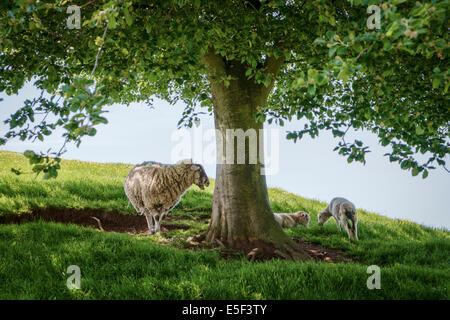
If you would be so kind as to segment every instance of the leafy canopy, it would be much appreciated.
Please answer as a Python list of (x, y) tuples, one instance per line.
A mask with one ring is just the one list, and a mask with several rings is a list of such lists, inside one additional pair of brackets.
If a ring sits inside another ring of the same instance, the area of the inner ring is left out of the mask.
[[(369, 151), (362, 141), (346, 142), (344, 138), (348, 129), (373, 131), (383, 146), (390, 146), (389, 159), (400, 163), (402, 169), (410, 169), (413, 175), (421, 173), (425, 177), (435, 164), (445, 166), (445, 158), (449, 152), (450, 109), (448, 105), (449, 69), (448, 0), (420, 1), (391, 0), (387, 1), (355, 0), (351, 1), (235, 0), (165, 0), (155, 1), (87, 0), (79, 1), (57, 0), (9, 0), (0, 3), (0, 93), (15, 94), (29, 80), (43, 92), (39, 98), (29, 100), (5, 121), (11, 129), (0, 143), (14, 137), (42, 140), (58, 127), (65, 128), (66, 143), (72, 141), (79, 145), (83, 136), (96, 134), (96, 125), (108, 122), (103, 115), (105, 106), (112, 103), (151, 102), (154, 96), (174, 103), (182, 99), (187, 105), (179, 124), (191, 126), (198, 118), (198, 107), (212, 108), (210, 87), (201, 58), (210, 48), (227, 63), (236, 61), (246, 66), (245, 78), (273, 89), (266, 104), (256, 116), (258, 120), (282, 124), (294, 118), (306, 120), (304, 129), (287, 133), (287, 138), (296, 141), (306, 134), (315, 137), (322, 130), (329, 130), (341, 140), (335, 150), (352, 161), (365, 162), (364, 155)], [(53, 159), (46, 154), (27, 153), (31, 162), (40, 166), (35, 171), (48, 173), (46, 177), (56, 176), (58, 163)], [(69, 5), (79, 5), (81, 9), (81, 29), (68, 29), (67, 22)], [(380, 14), (379, 29), (368, 27), (367, 21), (375, 11), (368, 11), (369, 5), (375, 5)], [(276, 75), (268, 71), (267, 61), (271, 58), (282, 59), (284, 64)], [(234, 79), (228, 73), (216, 75), (226, 86)], [(420, 164), (417, 156), (419, 152), (430, 156), (428, 161)], [(58, 159), (65, 147), (52, 154)], [(46, 120), (50, 113), (55, 121)]]

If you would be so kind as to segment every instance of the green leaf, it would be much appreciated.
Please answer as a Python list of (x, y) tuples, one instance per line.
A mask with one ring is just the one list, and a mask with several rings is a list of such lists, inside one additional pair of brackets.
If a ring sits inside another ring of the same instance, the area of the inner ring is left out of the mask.
[(417, 126), (415, 130), (416, 134), (418, 135), (422, 135), (424, 133), (424, 129), (422, 127), (418, 126)]
[(432, 85), (434, 89), (440, 88), (439, 87), (441, 83), (441, 80), (438, 78), (434, 78), (432, 81)]
[(126, 22), (128, 26), (131, 26), (133, 22), (133, 20), (131, 16), (127, 7), (125, 7), (124, 10), (124, 15)]
[(410, 161), (406, 160), (404, 161), (402, 161), (401, 164), (401, 169), (405, 170), (409, 168), (410, 168), (411, 164), (410, 165)]
[(336, 129), (332, 130), (332, 133), (334, 137), (341, 137), (345, 134), (343, 133), (345, 132)]
[(116, 27), (116, 19), (112, 16), (111, 15), (108, 19), (108, 23), (107, 24), (109, 29), (115, 29)]
[(316, 89), (314, 85), (310, 85), (309, 87), (308, 85), (308, 93), (310, 96), (314, 96), (315, 94)]
[(338, 48), (338, 46), (336, 45), (332, 47), (329, 49), (328, 55), (330, 58), (334, 56), (335, 53)]
[(90, 128), (89, 132), (88, 130), (88, 135), (90, 136), (94, 136), (96, 134), (97, 130), (94, 128)]

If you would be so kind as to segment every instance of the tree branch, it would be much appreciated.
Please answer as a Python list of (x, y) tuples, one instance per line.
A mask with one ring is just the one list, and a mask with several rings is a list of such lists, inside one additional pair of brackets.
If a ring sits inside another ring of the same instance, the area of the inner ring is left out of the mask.
[[(286, 59), (285, 55), (283, 54), (279, 57), (271, 56), (266, 58), (266, 60), (264, 66), (267, 75), (271, 77), (271, 82), (269, 86), (270, 87), (265, 87), (265, 89), (264, 93), (266, 96), (269, 94), (273, 87), (275, 82), (275, 78), (277, 74), (278, 74)], [(284, 49), (283, 46), (284, 43), (282, 39), (275, 44), (275, 47), (280, 47), (278, 48)]]
[(226, 73), (226, 66), (221, 56), (215, 53), (213, 47), (209, 47), (206, 53), (200, 56), (200, 59), (203, 64), (208, 68), (207, 72), (210, 77), (213, 78), (221, 74), (222, 73)]

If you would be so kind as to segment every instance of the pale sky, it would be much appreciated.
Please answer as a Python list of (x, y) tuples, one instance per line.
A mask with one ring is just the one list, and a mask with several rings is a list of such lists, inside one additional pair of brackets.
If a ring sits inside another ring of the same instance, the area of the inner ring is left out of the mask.
[[(276, 138), (275, 132), (269, 132), (268, 146), (279, 141), (279, 153), (273, 153), (274, 149), (270, 148), (268, 154), (279, 158), (279, 168), (276, 174), (268, 175), (266, 179), (269, 187), (278, 187), (302, 196), (329, 202), (333, 197), (340, 196), (347, 198), (359, 208), (394, 218), (406, 219), (429, 226), (450, 228), (450, 174), (441, 168), (431, 171), (428, 178), (412, 177), (410, 172), (401, 170), (398, 163), (392, 163), (382, 155), (390, 150), (379, 145), (375, 136), (369, 133), (353, 132), (345, 139), (352, 142), (355, 137), (370, 146), (372, 152), (366, 155), (367, 164), (354, 163), (348, 164), (345, 158), (332, 151), (338, 142), (329, 132), (322, 132), (318, 138), (313, 139), (306, 137), (296, 143), (285, 139), (285, 131), (302, 129), (303, 125), (298, 121), (293, 121), (284, 127), (266, 126), (266, 128), (279, 129), (279, 138), (270, 143), (270, 133)], [(86, 137), (78, 148), (73, 145), (68, 145), (68, 150), (62, 158), (101, 162), (138, 163), (149, 160), (170, 163), (180, 159), (174, 159), (173, 153), (181, 147), (192, 150), (193, 161), (203, 163), (209, 176), (215, 178), (215, 166), (198, 152), (200, 146), (206, 154), (212, 144), (207, 140), (202, 143), (194, 141), (194, 130), (190, 131), (192, 139), (190, 145), (186, 140), (174, 140), (177, 134), (177, 123), (183, 111), (183, 103), (172, 106), (165, 102), (155, 99), (155, 109), (139, 104), (134, 104), (129, 107), (117, 105), (108, 108), (109, 112), (103, 115), (109, 120), (109, 125), (97, 125), (97, 135), (93, 137)], [(9, 127), (2, 122), (28, 98), (38, 97), (39, 93), (29, 84), (15, 96), (0, 95), (5, 100), (0, 103), (0, 136), (4, 135)], [(51, 147), (58, 151), (63, 142), (60, 133), (34, 143), (11, 140), (0, 149), (19, 152), (29, 149), (37, 152), (46, 150)], [(203, 116), (201, 124), (195, 134), (214, 128), (212, 116)]]

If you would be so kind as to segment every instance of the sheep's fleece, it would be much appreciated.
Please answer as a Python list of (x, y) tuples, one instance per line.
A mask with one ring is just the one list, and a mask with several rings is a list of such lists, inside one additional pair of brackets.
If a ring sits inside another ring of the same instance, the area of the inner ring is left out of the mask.
[(274, 213), (274, 217), (276, 221), (280, 224), (281, 227), (286, 228), (290, 228), (298, 225), (302, 225), (306, 227), (309, 225), (310, 218), (309, 214), (303, 211), (297, 211), (299, 212), (291, 213)]
[[(145, 214), (149, 228), (150, 233), (158, 232), (161, 219), (172, 209), (176, 206), (185, 192), (192, 184), (196, 184), (203, 190), (205, 186), (209, 186), (209, 180), (202, 166), (198, 164), (193, 164), (191, 160), (183, 160), (174, 165), (158, 163), (159, 162), (145, 162), (132, 168), (125, 181), (124, 189), (128, 198), (138, 213)], [(155, 223), (155, 228), (153, 228), (153, 219)]]
[(357, 216), (357, 212), (354, 204), (348, 200), (340, 197), (335, 197), (337, 198), (333, 198), (327, 208), (318, 214), (318, 223), (321, 227), (329, 218), (334, 217), (337, 226), (340, 231), (340, 228), (341, 223), (347, 233), (349, 238), (358, 239), (357, 230), (357, 225), (358, 221)]

